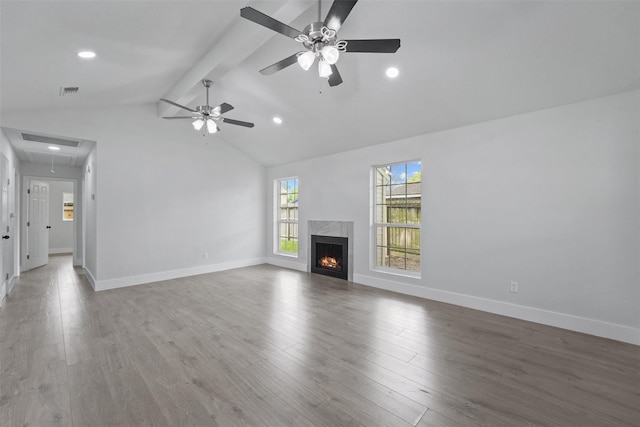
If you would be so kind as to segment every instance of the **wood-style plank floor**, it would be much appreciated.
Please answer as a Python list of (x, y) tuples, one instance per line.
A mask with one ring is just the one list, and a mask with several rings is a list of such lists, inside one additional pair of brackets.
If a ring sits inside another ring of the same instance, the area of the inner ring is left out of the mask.
[(72, 267), (70, 256), (55, 256), (48, 266), (23, 274), (0, 310), (0, 426), (136, 426), (140, 425), (173, 426), (509, 426), (532, 425), (567, 426), (640, 426), (640, 347), (440, 303), (377, 290), (335, 279), (264, 265), (97, 293)]

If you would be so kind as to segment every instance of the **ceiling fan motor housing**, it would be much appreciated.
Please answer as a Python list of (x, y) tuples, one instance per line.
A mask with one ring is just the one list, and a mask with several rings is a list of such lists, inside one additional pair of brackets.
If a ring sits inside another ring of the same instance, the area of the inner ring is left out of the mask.
[(314, 22), (305, 27), (304, 32), (295, 39), (299, 41), (309, 50), (316, 53), (326, 46), (335, 46), (341, 50), (344, 50), (343, 43), (346, 48), (346, 43), (340, 42), (337, 39), (337, 35), (336, 31), (325, 26), (323, 22)]
[(211, 113), (212, 109), (213, 108), (207, 105), (206, 105), (204, 106), (197, 106), (195, 109), (197, 112), (205, 116), (209, 116)]

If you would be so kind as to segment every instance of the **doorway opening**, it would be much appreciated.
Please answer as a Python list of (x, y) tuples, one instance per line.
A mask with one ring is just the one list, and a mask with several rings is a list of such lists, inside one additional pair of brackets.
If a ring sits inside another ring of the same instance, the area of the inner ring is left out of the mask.
[(75, 265), (83, 265), (79, 256), (82, 252), (80, 234), (80, 212), (77, 202), (80, 198), (76, 179), (24, 176), (22, 228), (23, 234), (21, 256), (21, 270), (25, 271), (48, 264), (49, 255), (64, 254), (72, 254)]

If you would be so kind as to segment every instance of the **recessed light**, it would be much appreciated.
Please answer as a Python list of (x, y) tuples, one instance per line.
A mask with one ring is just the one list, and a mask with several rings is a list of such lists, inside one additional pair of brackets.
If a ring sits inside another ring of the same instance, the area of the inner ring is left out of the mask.
[(60, 147), (54, 146), (48, 146), (48, 148), (49, 150), (58, 151), (60, 150)]
[(396, 78), (399, 74), (399, 70), (395, 67), (389, 67), (386, 71), (386, 73), (387, 77), (392, 78)]
[(85, 59), (90, 59), (95, 57), (96, 55), (96, 53), (92, 51), (81, 51), (77, 53), (78, 57)]
[(276, 117), (272, 117), (274, 118), (272, 119), (274, 123), (278, 124), (282, 124), (282, 119), (280, 117), (274, 116)]

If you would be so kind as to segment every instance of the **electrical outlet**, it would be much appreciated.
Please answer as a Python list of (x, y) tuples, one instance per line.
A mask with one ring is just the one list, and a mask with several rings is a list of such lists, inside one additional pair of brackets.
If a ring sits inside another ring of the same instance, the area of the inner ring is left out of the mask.
[(209, 254), (206, 252), (204, 252), (203, 255), (203, 259), (206, 260), (209, 258)]
[(511, 281), (510, 284), (510, 292), (517, 293), (519, 291), (518, 286), (518, 282)]

